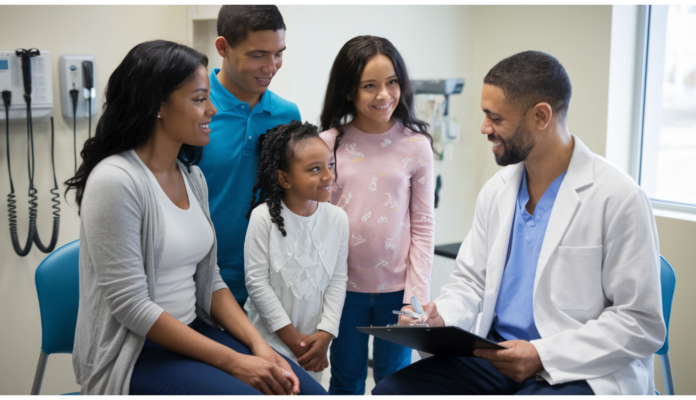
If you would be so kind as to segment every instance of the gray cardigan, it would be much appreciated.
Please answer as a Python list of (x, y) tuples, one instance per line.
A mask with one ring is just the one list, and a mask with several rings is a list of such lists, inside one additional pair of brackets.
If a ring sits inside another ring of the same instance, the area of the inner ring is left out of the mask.
[[(162, 256), (166, 228), (153, 187), (143, 164), (133, 150), (111, 156), (101, 161), (90, 174), (85, 188), (81, 209), (79, 276), (80, 299), (73, 355), (73, 367), (83, 395), (107, 394), (112, 395), (128, 395), (131, 373), (145, 341), (145, 336), (164, 310), (156, 304), (155, 289), (157, 268)], [(212, 293), (226, 287), (219, 273), (216, 259), (217, 243), (215, 239), (211, 250), (198, 265), (194, 276), (196, 291), (196, 314), (209, 325), (220, 328), (210, 316)], [(191, 188), (210, 224), (207, 187), (203, 174), (198, 167), (192, 166), (190, 174), (185, 166), (179, 164), (181, 170), (189, 179)]]

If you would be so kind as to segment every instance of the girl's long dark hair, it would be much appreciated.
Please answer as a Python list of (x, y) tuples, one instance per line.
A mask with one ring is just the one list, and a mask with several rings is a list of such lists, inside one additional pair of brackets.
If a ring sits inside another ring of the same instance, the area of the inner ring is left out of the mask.
[(272, 222), (277, 224), (280, 231), (285, 238), (287, 234), (284, 228), (284, 220), (281, 214), (281, 199), (285, 189), (278, 182), (278, 170), (289, 172), (294, 156), (296, 144), (313, 137), (319, 138), (319, 132), (317, 127), (307, 122), (292, 121), (291, 123), (277, 126), (258, 138), (261, 145), (261, 152), (258, 173), (258, 178), (253, 188), (250, 207), (245, 218), (250, 218), (251, 212), (259, 205), (267, 202)]
[(398, 104), (392, 116), (406, 127), (427, 137), (435, 153), (432, 136), (427, 132), (428, 124), (416, 118), (414, 107), (414, 94), (403, 58), (391, 42), (384, 38), (366, 35), (356, 37), (346, 42), (337, 55), (331, 70), (320, 120), (322, 132), (335, 127), (338, 132), (334, 146), (334, 159), (344, 132), (342, 125), (349, 123), (355, 118), (356, 114), (353, 102), (347, 99), (356, 98), (361, 75), (368, 60), (379, 54), (387, 56), (391, 60), (400, 84), (401, 94)]
[[(208, 60), (205, 55), (184, 45), (162, 40), (155, 40), (139, 44), (129, 51), (125, 58), (110, 76), (105, 93), (105, 101), (102, 114), (96, 127), (96, 132), (94, 136), (86, 140), (80, 154), (83, 160), (75, 175), (64, 183), (68, 186), (65, 193), (72, 189), (76, 190), (76, 204), (80, 207), (86, 183), (91, 172), (100, 161), (112, 155), (145, 145), (154, 129), (158, 112), (162, 103), (168, 99), (172, 92), (179, 88), (193, 77), (200, 65), (207, 66)], [(187, 168), (200, 162), (202, 154), (201, 147), (183, 144), (177, 157)]]

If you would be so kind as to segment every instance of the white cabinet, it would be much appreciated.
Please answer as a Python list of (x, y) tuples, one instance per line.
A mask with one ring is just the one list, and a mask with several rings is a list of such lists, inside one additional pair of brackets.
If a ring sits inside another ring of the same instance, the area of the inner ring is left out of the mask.
[(220, 68), (222, 60), (218, 54), (214, 46), (214, 42), (217, 37), (217, 18), (221, 5), (197, 5), (193, 6), (188, 6), (188, 17), (189, 25), (188, 29), (189, 35), (189, 45), (207, 56), (209, 60), (208, 71), (210, 71), (214, 68)]

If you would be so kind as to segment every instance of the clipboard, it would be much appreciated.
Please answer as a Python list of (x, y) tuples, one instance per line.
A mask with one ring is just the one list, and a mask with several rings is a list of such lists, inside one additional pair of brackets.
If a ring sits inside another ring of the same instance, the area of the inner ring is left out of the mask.
[(492, 341), (454, 326), (439, 327), (417, 326), (388, 326), (386, 327), (357, 327), (358, 331), (410, 348), (441, 356), (454, 356), (473, 357), (473, 349), (506, 349)]

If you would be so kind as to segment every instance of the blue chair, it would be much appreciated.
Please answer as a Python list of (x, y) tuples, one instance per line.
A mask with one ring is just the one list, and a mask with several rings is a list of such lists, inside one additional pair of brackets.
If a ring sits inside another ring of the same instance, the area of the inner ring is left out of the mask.
[(31, 395), (39, 395), (45, 371), (48, 355), (59, 353), (72, 354), (76, 327), (79, 297), (79, 240), (76, 240), (59, 248), (47, 256), (36, 269), (35, 280), (40, 309), (42, 330), (42, 340), (41, 351), (32, 388)]
[(676, 275), (671, 265), (666, 261), (664, 257), (660, 256), (661, 267), (660, 278), (662, 290), (662, 300), (664, 321), (667, 328), (667, 332), (663, 347), (656, 352), (660, 357), (662, 367), (665, 386), (667, 395), (674, 395), (675, 393), (669, 354), (669, 345), (668, 341), (669, 329), (669, 325), (672, 305), (676, 282)]

